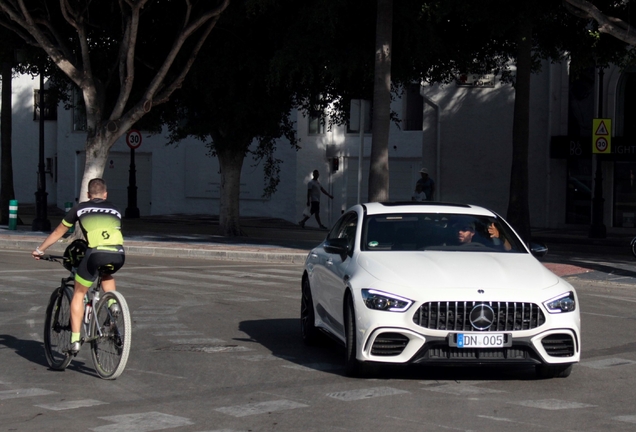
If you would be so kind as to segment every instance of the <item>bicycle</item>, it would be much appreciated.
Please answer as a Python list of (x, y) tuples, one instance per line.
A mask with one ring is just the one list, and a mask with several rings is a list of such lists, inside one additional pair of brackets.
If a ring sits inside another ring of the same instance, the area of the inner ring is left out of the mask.
[[(90, 344), (93, 363), (99, 376), (104, 379), (116, 379), (123, 372), (127, 362), (131, 345), (131, 321), (129, 309), (124, 296), (116, 291), (103, 292), (101, 284), (102, 276), (109, 272), (107, 267), (100, 267), (98, 278), (89, 289), (85, 298), (85, 308), (80, 342), (82, 346), (86, 343)], [(44, 328), (44, 342), (46, 358), (51, 370), (65, 370), (77, 353), (69, 353), (71, 332), (70, 313), (70, 305), (74, 289), (75, 267), (71, 265), (68, 257), (45, 254), (39, 259), (58, 262), (70, 270), (70, 276), (62, 278), (60, 286), (53, 291), (47, 307)], [(120, 311), (115, 315), (111, 313), (108, 303), (112, 299), (118, 303)]]

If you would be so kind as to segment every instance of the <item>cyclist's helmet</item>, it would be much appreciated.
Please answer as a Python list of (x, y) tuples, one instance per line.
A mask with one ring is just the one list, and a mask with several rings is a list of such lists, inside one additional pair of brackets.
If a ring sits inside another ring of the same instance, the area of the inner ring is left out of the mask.
[(64, 267), (70, 271), (74, 268), (78, 267), (80, 262), (85, 255), (88, 245), (86, 241), (82, 239), (77, 239), (72, 242), (66, 249), (64, 253), (64, 261), (63, 263)]

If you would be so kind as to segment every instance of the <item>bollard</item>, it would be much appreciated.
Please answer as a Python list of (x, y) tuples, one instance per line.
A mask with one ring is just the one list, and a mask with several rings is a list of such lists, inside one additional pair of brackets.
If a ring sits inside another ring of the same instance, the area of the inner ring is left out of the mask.
[(17, 228), (17, 221), (18, 201), (16, 200), (10, 200), (9, 205), (9, 224), (8, 228), (11, 230), (16, 230)]
[[(72, 202), (65, 202), (65, 212), (67, 213), (71, 210), (73, 206)], [(74, 226), (69, 228), (68, 233), (73, 233), (74, 231)]]

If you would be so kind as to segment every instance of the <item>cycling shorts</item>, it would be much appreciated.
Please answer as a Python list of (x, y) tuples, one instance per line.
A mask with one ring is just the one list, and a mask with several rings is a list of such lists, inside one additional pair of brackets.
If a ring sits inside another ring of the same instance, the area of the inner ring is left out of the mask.
[(88, 248), (84, 257), (79, 264), (75, 277), (75, 281), (86, 287), (90, 287), (98, 276), (100, 267), (108, 267), (103, 273), (110, 274), (114, 273), (124, 265), (125, 259), (125, 254), (123, 246), (102, 246), (95, 248)]

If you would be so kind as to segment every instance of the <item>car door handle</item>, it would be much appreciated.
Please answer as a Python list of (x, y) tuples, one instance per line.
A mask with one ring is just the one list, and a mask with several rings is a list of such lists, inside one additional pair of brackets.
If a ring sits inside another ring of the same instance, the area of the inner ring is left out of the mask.
[(330, 257), (326, 262), (326, 264), (331, 266), (332, 264), (333, 266), (333, 261)]

